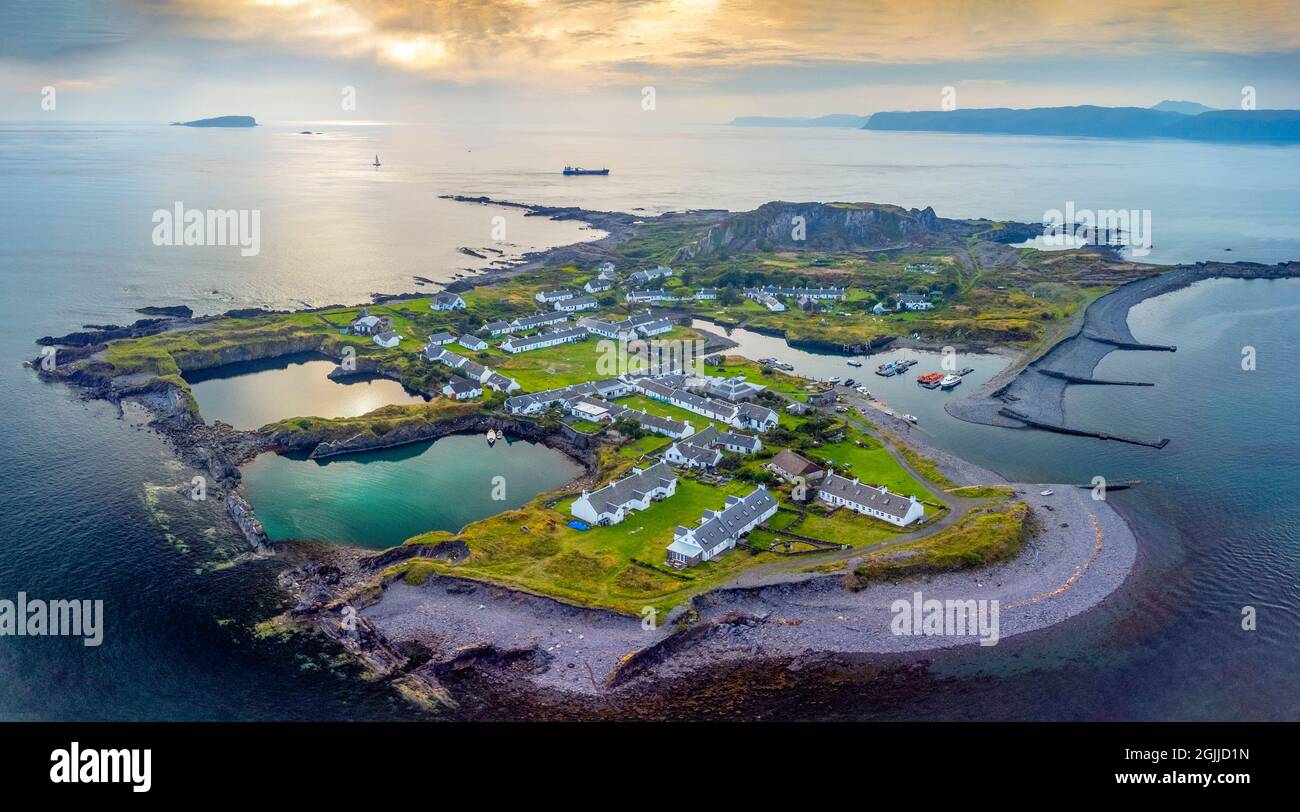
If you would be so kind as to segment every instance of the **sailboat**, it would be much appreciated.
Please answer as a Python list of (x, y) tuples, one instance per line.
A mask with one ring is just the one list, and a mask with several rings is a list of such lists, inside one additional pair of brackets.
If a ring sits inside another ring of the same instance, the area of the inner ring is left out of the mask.
[(380, 167), (382, 165), (381, 164), (378, 158), (377, 154), (376, 154), (372, 165), (376, 168)]

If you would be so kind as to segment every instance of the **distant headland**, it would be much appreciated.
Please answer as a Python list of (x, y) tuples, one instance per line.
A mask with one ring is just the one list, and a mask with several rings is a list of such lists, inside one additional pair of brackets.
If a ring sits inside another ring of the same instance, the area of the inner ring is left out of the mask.
[(838, 114), (812, 118), (788, 118), (746, 115), (732, 120), (732, 126), (767, 127), (852, 127), (866, 130), (1108, 138), (1166, 138), (1203, 141), (1262, 143), (1300, 143), (1300, 110), (1216, 110), (1195, 102), (1165, 100), (1150, 108), (1083, 106), (1016, 109), (1008, 108), (963, 108), (947, 111), (912, 111), (878, 112), (868, 116)]
[(186, 122), (173, 122), (172, 126), (205, 127), (245, 128), (258, 126), (254, 116), (220, 116), (211, 118), (200, 119)]

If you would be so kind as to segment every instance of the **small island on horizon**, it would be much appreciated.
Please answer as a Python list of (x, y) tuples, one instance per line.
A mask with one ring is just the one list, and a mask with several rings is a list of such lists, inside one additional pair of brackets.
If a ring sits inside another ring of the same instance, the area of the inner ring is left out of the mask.
[(253, 116), (228, 115), (182, 122), (173, 122), (171, 126), (180, 126), (206, 128), (216, 127), (227, 128), (249, 128), (259, 126)]

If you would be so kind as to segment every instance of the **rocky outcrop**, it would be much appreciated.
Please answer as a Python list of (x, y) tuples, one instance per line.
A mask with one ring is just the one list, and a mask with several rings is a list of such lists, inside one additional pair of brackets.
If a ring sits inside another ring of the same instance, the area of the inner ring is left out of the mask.
[(268, 551), (268, 538), (262, 525), (254, 514), (252, 506), (237, 493), (229, 493), (223, 501), (227, 512), (254, 549), (260, 552)]
[(110, 325), (86, 325), (90, 329), (74, 332), (61, 336), (45, 336), (37, 339), (36, 343), (43, 346), (86, 347), (101, 345), (113, 340), (129, 338), (138, 338), (156, 334), (176, 323), (169, 319), (153, 318), (139, 320), (128, 326)]
[(318, 459), (426, 441), (458, 433), (484, 433), (490, 429), (504, 432), (508, 435), (546, 444), (561, 450), (590, 467), (595, 465), (594, 440), (583, 434), (553, 433), (534, 421), (479, 413), (427, 423), (415, 422), (397, 427), (381, 435), (368, 432), (360, 432), (346, 437), (325, 439), (311, 432), (291, 431), (276, 433), (270, 438), (277, 449), (295, 452), (308, 451), (311, 458)]
[(188, 319), (192, 318), (194, 314), (190, 307), (183, 305), (174, 305), (172, 306), (149, 306), (138, 308), (136, 312), (149, 316), (159, 316)]
[(996, 234), (1009, 226), (985, 221), (950, 220), (938, 217), (932, 208), (911, 209), (879, 204), (805, 203), (771, 202), (752, 211), (729, 215), (706, 232), (702, 238), (678, 249), (673, 261), (686, 261), (717, 254), (757, 250), (783, 250), (800, 249), (837, 252), (867, 250), (887, 250), (905, 247), (955, 245), (969, 237), (987, 234), (986, 239), (996, 239)]
[(282, 337), (221, 346), (213, 349), (173, 352), (172, 356), (183, 373), (204, 370), (229, 364), (267, 359), (307, 352), (325, 352), (325, 339), (317, 335)]
[(392, 565), (416, 558), (426, 558), (457, 563), (467, 558), (470, 552), (468, 545), (463, 540), (448, 540), (430, 544), (406, 544), (386, 550), (380, 553), (359, 559), (358, 565), (361, 569), (372, 572), (382, 571)]

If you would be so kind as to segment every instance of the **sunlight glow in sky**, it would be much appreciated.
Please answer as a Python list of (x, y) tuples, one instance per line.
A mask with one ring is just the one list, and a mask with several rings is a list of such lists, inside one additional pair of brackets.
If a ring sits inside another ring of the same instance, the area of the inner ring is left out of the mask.
[[(1263, 87), (1263, 106), (1300, 108), (1300, 0), (1248, 0), (1231, 4), (1189, 0), (1099, 0), (1075, 9), (1049, 0), (493, 0), (47, 0), (0, 6), (0, 93), (30, 93), (33, 83), (77, 89), (79, 102), (91, 117), (137, 117), (153, 106), (193, 108), (197, 93), (235, 98), (289, 97), (276, 109), (308, 117), (317, 105), (312, 84), (367, 86), (374, 118), (419, 114), (419, 108), (514, 98), (527, 105), (541, 97), (609, 96), (653, 84), (676, 95), (676, 113), (688, 115), (864, 113), (882, 109), (935, 109), (943, 84), (965, 89), (964, 106), (1032, 106), (1085, 103), (1149, 105), (1163, 98), (1190, 98), (1217, 106), (1231, 106), (1243, 84)], [(0, 116), (18, 117), (25, 100), (0, 108)], [(160, 77), (171, 83), (171, 93), (146, 87)]]

